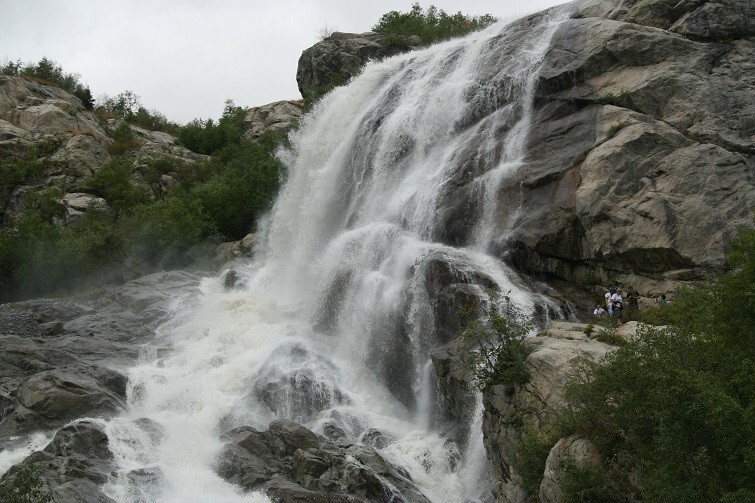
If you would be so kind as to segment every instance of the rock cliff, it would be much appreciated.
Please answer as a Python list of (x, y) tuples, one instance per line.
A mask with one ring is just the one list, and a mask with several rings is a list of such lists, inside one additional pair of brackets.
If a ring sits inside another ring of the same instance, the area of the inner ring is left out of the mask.
[(303, 52), (299, 60), (296, 77), (299, 90), (304, 97), (319, 95), (335, 86), (344, 84), (352, 77), (360, 73), (362, 68), (368, 61), (381, 59), (407, 51), (410, 49), (389, 44), (382, 35), (370, 32), (360, 34), (336, 32)]
[(542, 65), (528, 150), (518, 183), (502, 193), (500, 197), (521, 207), (507, 237), (510, 260), (525, 271), (550, 274), (576, 283), (603, 284), (616, 280), (630, 281), (648, 292), (665, 288), (662, 282), (700, 279), (723, 266), (725, 250), (739, 229), (752, 226), (755, 203), (755, 80), (754, 3), (746, 1), (682, 2), (657, 0), (616, 2), (590, 1), (575, 3), (573, 14), (556, 32)]

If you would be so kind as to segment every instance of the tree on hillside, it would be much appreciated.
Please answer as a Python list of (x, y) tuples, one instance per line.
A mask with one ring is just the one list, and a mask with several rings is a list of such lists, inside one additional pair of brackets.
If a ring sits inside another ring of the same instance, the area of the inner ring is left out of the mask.
[(471, 16), (465, 15), (460, 12), (451, 15), (433, 5), (425, 10), (416, 2), (408, 12), (391, 11), (383, 15), (378, 22), (372, 29), (376, 32), (385, 35), (392, 44), (408, 44), (410, 37), (417, 36), (423, 45), (429, 45), (433, 43), (464, 35), (473, 31), (483, 29), (498, 20), (490, 14), (479, 16)]

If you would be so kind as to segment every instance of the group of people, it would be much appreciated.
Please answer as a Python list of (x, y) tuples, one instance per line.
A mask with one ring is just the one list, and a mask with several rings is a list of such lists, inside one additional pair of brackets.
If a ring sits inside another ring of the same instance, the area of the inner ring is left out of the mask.
[[(612, 287), (604, 294), (606, 307), (605, 309), (598, 303), (595, 308), (594, 312), (594, 316), (601, 317), (607, 312), (609, 316), (615, 318), (619, 323), (623, 323), (624, 293), (621, 288)], [(639, 293), (630, 286), (626, 292), (628, 309), (636, 309), (640, 306), (638, 302), (640, 297)]]

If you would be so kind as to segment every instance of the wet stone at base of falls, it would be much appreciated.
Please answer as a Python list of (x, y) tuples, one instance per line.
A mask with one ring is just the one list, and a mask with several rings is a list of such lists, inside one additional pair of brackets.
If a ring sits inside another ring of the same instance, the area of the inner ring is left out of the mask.
[(430, 503), (415, 485), (406, 471), (387, 462), (372, 448), (367, 446), (335, 444), (316, 434), (304, 427), (288, 420), (277, 420), (270, 424), (268, 431), (262, 433), (251, 427), (240, 427), (227, 432), (221, 437), (227, 444), (220, 456), (217, 469), (219, 475), (230, 482), (240, 485), (246, 490), (261, 490), (279, 502), (356, 502), (379, 501)]
[(107, 482), (109, 475), (113, 470), (113, 456), (108, 447), (108, 438), (102, 426), (95, 422), (83, 420), (71, 424), (59, 430), (49, 445), (42, 450), (34, 452), (21, 463), (11, 468), (0, 480), (4, 484), (14, 486), (21, 470), (33, 466), (42, 484), (41, 491), (50, 493), (56, 503), (114, 503), (114, 501), (100, 491), (100, 486)]

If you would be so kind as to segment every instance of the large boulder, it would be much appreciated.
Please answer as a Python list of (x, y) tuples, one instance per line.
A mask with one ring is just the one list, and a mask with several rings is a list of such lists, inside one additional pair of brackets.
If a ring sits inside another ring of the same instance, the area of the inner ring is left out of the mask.
[(336, 32), (304, 51), (299, 58), (296, 77), (298, 86), (302, 96), (317, 95), (335, 86), (344, 84), (352, 77), (359, 74), (364, 64), (371, 60), (376, 60), (404, 52), (409, 48), (389, 44), (382, 35), (370, 32), (360, 34)]
[(220, 476), (249, 490), (263, 491), (272, 499), (283, 503), (368, 502), (380, 502), (384, 501), (421, 503), (429, 501), (413, 483), (408, 473), (384, 460), (373, 448), (364, 446), (335, 444), (319, 436), (302, 426), (287, 420), (278, 420), (270, 424), (268, 431), (260, 432), (250, 427), (237, 428), (226, 433), (222, 439), (228, 443), (220, 456), (218, 471)]

